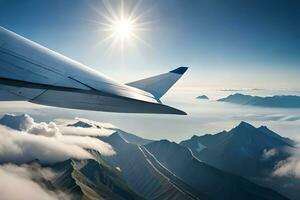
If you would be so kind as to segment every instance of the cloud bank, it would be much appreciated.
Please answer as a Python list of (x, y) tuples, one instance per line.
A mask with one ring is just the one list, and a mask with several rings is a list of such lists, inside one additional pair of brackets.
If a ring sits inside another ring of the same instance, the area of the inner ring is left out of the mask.
[(18, 166), (10, 164), (5, 164), (7, 165), (0, 166), (0, 188), (1, 200), (17, 200), (32, 199), (55, 200), (69, 199), (69, 197), (61, 192), (57, 193), (49, 191), (45, 188), (38, 184), (34, 181), (35, 179), (46, 178), (41, 175), (46, 174), (52, 173), (45, 169), (35, 168), (31, 168), (25, 165), (23, 166)]
[[(70, 196), (58, 191), (50, 191), (43, 183), (46, 181), (50, 181), (59, 175), (49, 169), (43, 168), (36, 163), (27, 164), (38, 159), (40, 163), (53, 163), (63, 161), (71, 158), (80, 159), (94, 159), (88, 150), (94, 150), (100, 152), (100, 154), (109, 156), (115, 154), (113, 147), (97, 138), (91, 136), (107, 135), (109, 132), (102, 128), (92, 126), (87, 128), (77, 127), (69, 127), (51, 122), (47, 123), (43, 122), (39, 123), (35, 122), (33, 118), (26, 114), (18, 116), (7, 114), (0, 120), (0, 165), (0, 193), (0, 200), (7, 200), (39, 199), (48, 200), (67, 200), (72, 199)], [(68, 129), (68, 134), (62, 134)], [(85, 131), (83, 134), (80, 132)]]
[(63, 135), (71, 135), (90, 136), (108, 136), (115, 132), (116, 127), (113, 125), (109, 123), (102, 123), (82, 118), (75, 118), (74, 120), (66, 119), (57, 119), (56, 122), (60, 125), (58, 125), (60, 130)]
[(86, 150), (89, 149), (95, 150), (104, 155), (112, 155), (115, 153), (112, 147), (108, 144), (96, 138), (85, 136), (67, 136), (62, 134), (58, 127), (54, 122), (46, 123), (44, 122), (40, 123), (36, 123), (30, 116), (26, 115), (17, 116), (13, 115), (5, 115), (0, 121), (0, 145), (0, 163), (10, 162), (19, 164), (28, 162), (37, 159), (44, 163), (52, 163), (66, 160), (70, 158), (81, 159), (93, 159), (92, 155)]
[(33, 118), (26, 114), (20, 115), (18, 116), (10, 114), (7, 114), (3, 116), (4, 117), (0, 120), (0, 124), (4, 125), (13, 129), (21, 131), (25, 131), (32, 134), (37, 135), (41, 135), (49, 137), (58, 136), (62, 135), (61, 134), (58, 128), (55, 123), (51, 122), (48, 124), (44, 122), (38, 123), (34, 122)]
[(219, 91), (227, 92), (231, 92), (244, 91), (261, 91), (266, 89), (256, 88), (239, 88), (241, 89), (237, 88), (230, 88), (228, 89), (220, 89)]
[(300, 148), (299, 145), (297, 149), (295, 149), (291, 150), (291, 152), (292, 156), (291, 156), (285, 160), (279, 162), (275, 167), (275, 169), (273, 173), (274, 176), (281, 176), (294, 177), (300, 179)]

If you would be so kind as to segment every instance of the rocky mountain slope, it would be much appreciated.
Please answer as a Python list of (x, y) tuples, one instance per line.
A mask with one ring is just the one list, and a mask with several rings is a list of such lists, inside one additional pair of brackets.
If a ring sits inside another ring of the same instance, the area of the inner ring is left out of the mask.
[[(193, 189), (186, 184), (180, 180), (179, 181), (175, 175), (173, 177), (164, 175), (159, 165), (153, 157), (151, 158), (146, 154), (142, 148), (136, 144), (132, 144), (125, 141), (118, 133), (114, 133), (114, 134), (106, 138), (101, 139), (113, 146), (116, 153), (115, 155), (107, 157), (105, 158), (114, 166), (119, 169), (125, 179), (130, 187), (138, 194), (142, 196), (147, 199), (176, 199), (180, 200), (189, 199), (202, 199), (200, 193), (194, 193)], [(163, 170), (168, 171), (167, 168)]]
[(145, 145), (145, 148), (164, 166), (170, 170), (171, 172), (198, 191), (207, 195), (212, 199), (271, 199), (288, 199), (278, 193), (269, 189), (257, 185), (241, 177), (228, 173), (222, 171), (210, 166), (194, 157), (191, 151), (187, 148), (178, 144), (165, 140), (155, 142)]
[(190, 149), (197, 158), (210, 165), (222, 170), (227, 171), (246, 178), (259, 184), (273, 189), (290, 198), (295, 200), (300, 198), (300, 194), (298, 190), (300, 186), (300, 180), (292, 176), (285, 177), (281, 176), (274, 176), (274, 172), (277, 168), (278, 164), (284, 162), (292, 156), (291, 152), (296, 151), (296, 143), (288, 138), (282, 137), (269, 129), (265, 125), (257, 128), (245, 122), (241, 122), (238, 126), (229, 131), (224, 131), (213, 135), (209, 134), (201, 136), (194, 136), (190, 139), (181, 142), (180, 144)]

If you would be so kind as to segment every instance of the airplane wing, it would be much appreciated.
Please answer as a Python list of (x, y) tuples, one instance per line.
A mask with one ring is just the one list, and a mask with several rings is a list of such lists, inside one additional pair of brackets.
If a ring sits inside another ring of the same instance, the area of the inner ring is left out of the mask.
[[(71, 59), (44, 47), (34, 42), (1, 27), (0, 28), (0, 100), (10, 100), (14, 101), (18, 100), (52, 106), (77, 109), (101, 111), (114, 112), (145, 113), (156, 113), (185, 114), (183, 111), (161, 104), (159, 99), (180, 77), (187, 68), (179, 68), (166, 74), (139, 81), (134, 82), (127, 85), (120, 83), (109, 78), (97, 71)], [(158, 88), (159, 84), (164, 87)]]

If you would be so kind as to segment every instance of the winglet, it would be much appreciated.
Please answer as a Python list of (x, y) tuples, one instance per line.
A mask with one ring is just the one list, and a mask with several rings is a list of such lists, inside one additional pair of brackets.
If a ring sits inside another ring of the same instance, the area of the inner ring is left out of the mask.
[(172, 72), (170, 73), (181, 74), (182, 75), (187, 71), (188, 67), (180, 67), (175, 69), (169, 72)]
[(127, 83), (127, 85), (146, 91), (152, 94), (158, 100), (179, 80), (183, 74), (187, 71), (188, 67), (179, 67), (169, 72), (155, 76), (148, 78), (129, 83)]

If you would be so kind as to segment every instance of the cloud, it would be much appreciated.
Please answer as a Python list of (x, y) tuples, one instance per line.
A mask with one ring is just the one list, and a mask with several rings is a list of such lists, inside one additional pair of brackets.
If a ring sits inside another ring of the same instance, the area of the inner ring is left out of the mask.
[(69, 159), (69, 158), (86, 159), (93, 158), (87, 151), (80, 147), (75, 145), (66, 144), (60, 141), (54, 137), (48, 137), (37, 135), (35, 135), (10, 129), (2, 126), (0, 126), (0, 162), (25, 163), (37, 159), (41, 161), (46, 163), (50, 163), (62, 161)]
[(278, 153), (276, 149), (268, 149), (270, 150), (264, 149), (262, 157), (264, 160), (267, 160), (271, 158), (276, 155), (278, 154), (276, 153)]
[(100, 127), (108, 129), (114, 129), (118, 128), (114, 125), (110, 123), (99, 122), (83, 118), (77, 118), (79, 117), (75, 118), (75, 120), (84, 122), (92, 125), (93, 126)]
[(231, 88), (229, 89), (222, 89), (218, 91), (231, 92), (246, 91), (260, 91), (265, 89), (257, 88), (239, 88), (241, 89), (233, 88), (234, 89)]
[(92, 127), (90, 128), (77, 127), (67, 126), (59, 126), (59, 128), (61, 132), (61, 134), (66, 135), (70, 135), (87, 136), (95, 136), (93, 137), (100, 136), (108, 136), (115, 132), (115, 130), (111, 130), (102, 128), (102, 129)]
[(265, 114), (249, 114), (243, 115), (239, 114), (232, 117), (232, 119), (237, 120), (243, 119), (246, 120), (251, 120), (268, 121), (272, 121), (295, 122), (300, 121), (300, 115), (296, 115), (282, 114), (267, 114), (263, 113)]
[(114, 133), (117, 128), (113, 125), (109, 123), (102, 123), (82, 118), (77, 118), (73, 119), (59, 119), (55, 120), (59, 125), (58, 125), (60, 130), (63, 135), (71, 135), (90, 136), (108, 136)]
[[(37, 123), (27, 114), (18, 116), (12, 115), (5, 115), (0, 121), (0, 153), (0, 162), (4, 165), (0, 165), (0, 200), (7, 200), (39, 199), (48, 200), (68, 200), (73, 198), (59, 191), (52, 191), (44, 185), (45, 181), (55, 180), (58, 174), (46, 168), (42, 168), (38, 163), (24, 164), (34, 160), (38, 160), (42, 163), (53, 163), (66, 160), (70, 158), (81, 159), (94, 159), (87, 149), (91, 149), (99, 152), (103, 155), (109, 156), (115, 153), (111, 146), (97, 138), (88, 136), (76, 135), (62, 135), (59, 127), (54, 122), (46, 123), (45, 122)], [(82, 129), (77, 128), (74, 132), (79, 133)], [(3, 164), (6, 163), (23, 164), (20, 166), (10, 164)], [(91, 133), (97, 130), (92, 128), (96, 130), (89, 130)], [(63, 128), (65, 126), (59, 126)]]
[(61, 141), (66, 144), (75, 145), (83, 148), (84, 149), (91, 149), (95, 150), (99, 152), (103, 155), (108, 156), (115, 154), (115, 152), (112, 146), (98, 139), (86, 136), (64, 136), (59, 138), (57, 138)]
[(69, 199), (67, 196), (60, 192), (58, 193), (48, 191), (34, 181), (35, 180), (41, 178), (48, 178), (42, 176), (42, 174), (51, 173), (49, 170), (37, 168), (33, 169), (25, 165), (23, 166), (18, 166), (10, 164), (0, 166), (0, 188), (1, 200), (12, 200), (35, 199), (52, 200), (65, 199)]
[(300, 119), (300, 115), (290, 115), (292, 116), (287, 116), (282, 119), (282, 120), (287, 121), (299, 121)]
[(27, 130), (27, 132), (32, 134), (39, 135), (48, 136), (46, 137), (60, 136), (61, 134), (58, 128), (55, 123), (51, 122), (48, 124), (44, 122), (40, 123), (35, 123), (31, 128)]
[(83, 118), (76, 117), (75, 119), (69, 119), (61, 118), (53, 120), (58, 124), (63, 125), (73, 125), (77, 123), (77, 122), (81, 122), (80, 124), (82, 125), (87, 124), (91, 126), (92, 127), (100, 128), (111, 129), (115, 129), (119, 128), (110, 123), (100, 122)]
[(281, 161), (276, 165), (276, 169), (273, 173), (273, 175), (278, 176), (290, 176), (298, 178), (300, 178), (300, 160), (299, 158), (291, 157), (283, 161)]
[(300, 180), (300, 149), (298, 146), (298, 148), (291, 151), (292, 155), (293, 156), (291, 156), (285, 160), (280, 161), (275, 167), (274, 170), (273, 175), (276, 176), (283, 176), (299, 178)]
[[(11, 128), (0, 125), (0, 163), (10, 162), (19, 164), (28, 162), (37, 159), (44, 163), (52, 163), (66, 160), (70, 158), (83, 159), (90, 159), (94, 157), (86, 150), (89, 149), (95, 150), (105, 155), (111, 155), (115, 154), (113, 148), (108, 144), (96, 138), (85, 136), (66, 136), (61, 134), (59, 128), (54, 122), (46, 123), (45, 122), (37, 123), (28, 115), (16, 116), (10, 114), (0, 120), (2, 124), (5, 124)], [(16, 130), (10, 129), (15, 128)]]
[(38, 123), (34, 122), (34, 119), (28, 115), (27, 114), (23, 114), (18, 116), (11, 114), (5, 114), (1, 120), (0, 119), (0, 124), (4, 125), (13, 129), (15, 129), (21, 131), (25, 131), (32, 134), (38, 135), (42, 135), (50, 137), (57, 136), (61, 135), (61, 134), (58, 128), (55, 123), (51, 122), (48, 124), (44, 122)]

